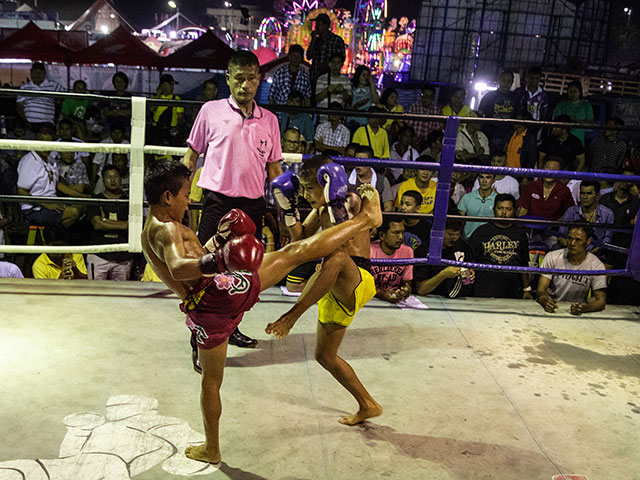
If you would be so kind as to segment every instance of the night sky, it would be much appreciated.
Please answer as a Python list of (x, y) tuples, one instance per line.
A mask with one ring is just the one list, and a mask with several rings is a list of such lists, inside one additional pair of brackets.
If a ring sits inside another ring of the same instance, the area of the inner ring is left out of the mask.
[[(173, 14), (172, 10), (167, 4), (167, 0), (143, 0), (135, 2), (130, 0), (111, 0), (116, 7), (138, 30), (152, 26), (154, 22), (155, 13), (164, 14)], [(58, 11), (62, 20), (74, 20), (93, 4), (91, 0), (38, 0), (38, 7), (44, 11), (53, 12)], [(195, 22), (206, 22), (205, 12), (207, 7), (214, 8), (222, 8), (225, 0), (176, 0), (180, 7), (180, 11)], [(407, 16), (413, 19), (418, 15), (421, 1), (417, 0), (391, 0), (388, 4), (388, 12), (390, 16)], [(336, 7), (341, 7), (353, 11), (355, 4), (355, 0), (338, 0)], [(244, 0), (240, 2), (232, 2), (244, 5), (264, 5), (269, 4), (271, 0)]]

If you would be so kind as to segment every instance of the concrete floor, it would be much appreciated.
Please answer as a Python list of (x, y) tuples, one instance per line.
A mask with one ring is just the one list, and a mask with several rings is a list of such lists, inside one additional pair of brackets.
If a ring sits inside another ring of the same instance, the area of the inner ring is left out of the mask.
[(261, 340), (255, 351), (230, 347), (224, 384), (221, 441), (224, 464), (218, 472), (179, 454), (186, 443), (203, 439), (199, 403), (199, 377), (191, 369), (187, 329), (176, 298), (157, 284), (143, 284), (76, 281), (0, 280), (1, 317), (0, 326), (0, 479), (167, 479), (206, 474), (204, 478), (257, 479), (511, 479), (587, 478), (591, 480), (640, 479), (640, 309), (608, 306), (604, 313), (570, 317), (567, 304), (561, 314), (548, 315), (533, 301), (422, 298), (428, 311), (408, 311), (374, 300), (356, 318), (340, 351), (385, 410), (383, 415), (355, 428), (338, 424), (337, 419), (357, 407), (347, 392), (314, 361), (315, 310), (307, 313), (284, 341), (265, 336), (264, 326), (284, 312), (295, 299), (282, 297), (276, 288), (263, 292), (262, 301), (246, 315), (241, 330)]

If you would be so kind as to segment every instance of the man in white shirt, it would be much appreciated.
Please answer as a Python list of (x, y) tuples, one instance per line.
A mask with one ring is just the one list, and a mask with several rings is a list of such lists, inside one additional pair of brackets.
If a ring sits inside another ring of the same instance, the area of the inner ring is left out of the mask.
[[(329, 63), (329, 72), (319, 76), (315, 88), (315, 94), (316, 106), (319, 108), (327, 108), (330, 103), (335, 101), (344, 106), (350, 104), (352, 83), (350, 79), (345, 75), (341, 75), (341, 70), (344, 63), (344, 57), (335, 52), (331, 57)], [(323, 114), (318, 120), (322, 122), (327, 121), (327, 117)]]
[[(606, 303), (606, 275), (592, 275), (548, 274), (541, 274), (537, 289), (537, 301), (548, 313), (554, 313), (558, 307), (558, 301), (572, 302), (569, 311), (573, 315), (604, 310)], [(604, 265), (597, 257), (586, 251), (592, 236), (592, 231), (589, 227), (571, 226), (568, 232), (568, 248), (552, 251), (546, 255), (542, 263), (542, 268), (548, 268), (570, 270), (605, 270)], [(590, 290), (592, 294), (588, 300), (587, 297)]]
[[(327, 122), (320, 123), (316, 129), (314, 139), (315, 149), (322, 153), (328, 150), (334, 150), (343, 156), (346, 146), (350, 143), (351, 134), (349, 130), (345, 125), (341, 123), (341, 117), (338, 115), (329, 115)], [(333, 102), (329, 105), (330, 109), (337, 110), (343, 110), (343, 106), (338, 102)]]
[[(38, 124), (45, 123), (55, 124), (55, 110), (56, 102), (52, 97), (38, 96), (17, 96), (16, 103), (18, 117), (22, 119), (33, 132), (37, 131)], [(31, 80), (26, 84), (21, 86), (20, 89), (31, 91), (47, 91), (60, 92), (64, 90), (58, 83), (46, 78), (46, 70), (44, 64), (37, 62), (32, 65), (30, 72)]]
[[(58, 180), (58, 172), (54, 161), (49, 158), (49, 152), (41, 152), (31, 151), (22, 157), (18, 165), (18, 195), (56, 197), (56, 187)], [(65, 227), (72, 225), (78, 218), (80, 214), (78, 207), (59, 204), (40, 204), (21, 203), (22, 215), (32, 225), (49, 225), (61, 222)], [(54, 124), (39, 124), (35, 139), (42, 141), (52, 141), (55, 130)]]
[[(497, 194), (510, 194), (517, 200), (520, 195), (520, 186), (517, 179), (508, 175), (496, 175), (493, 187)], [(498, 152), (491, 156), (491, 166), (506, 167), (507, 157), (504, 152)], [(479, 181), (476, 179), (473, 186), (473, 190), (479, 189)]]

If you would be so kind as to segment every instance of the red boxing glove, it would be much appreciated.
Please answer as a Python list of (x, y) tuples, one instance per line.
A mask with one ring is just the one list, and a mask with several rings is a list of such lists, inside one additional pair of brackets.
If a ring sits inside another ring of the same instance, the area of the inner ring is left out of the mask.
[(237, 237), (245, 234), (254, 235), (256, 232), (256, 226), (245, 212), (239, 209), (235, 208), (224, 215), (219, 222), (217, 232), (206, 242), (204, 246), (209, 252), (213, 253), (225, 243), (230, 237)]
[(213, 253), (207, 254), (200, 258), (199, 264), (201, 272), (205, 275), (213, 275), (220, 272), (244, 270), (253, 271), (257, 271), (261, 264), (264, 254), (264, 246), (254, 235), (246, 234), (241, 236), (232, 238), (221, 247)]

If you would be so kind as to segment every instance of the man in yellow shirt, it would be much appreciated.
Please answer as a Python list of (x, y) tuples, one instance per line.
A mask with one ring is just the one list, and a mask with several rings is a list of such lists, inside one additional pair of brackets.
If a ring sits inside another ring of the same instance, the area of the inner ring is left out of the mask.
[[(432, 213), (434, 206), (437, 184), (432, 178), (434, 171), (428, 170), (416, 170), (416, 176), (401, 183), (395, 201), (396, 210), (400, 205), (400, 200), (405, 192), (412, 190), (418, 191), (422, 196), (422, 202), (420, 206), (419, 213)], [(433, 158), (426, 156), (421, 156), (415, 161), (428, 162), (433, 162)]]
[[(183, 122), (184, 112), (184, 107), (162, 106), (152, 106), (151, 110), (153, 117), (152, 127), (153, 135), (151, 140), (156, 144), (162, 145), (167, 144), (174, 145), (178, 142), (174, 139), (178, 137)], [(152, 98), (159, 99), (165, 99), (180, 100), (180, 96), (174, 95), (174, 85), (178, 83), (173, 78), (171, 74), (164, 74), (160, 76), (160, 81), (156, 95)]]
[[(79, 254), (66, 254), (42, 253), (35, 261), (32, 267), (33, 277), (41, 279), (87, 279), (87, 271), (83, 255)], [(65, 228), (60, 224), (52, 224), (44, 229), (44, 239), (47, 246), (63, 246), (68, 244), (68, 234)]]
[[(354, 134), (352, 141), (357, 144), (372, 147), (375, 158), (389, 158), (390, 154), (389, 140), (387, 131), (380, 126), (386, 121), (382, 118), (369, 117), (368, 124), (358, 128)], [(380, 107), (373, 106), (367, 111), (372, 112), (384, 112)]]

